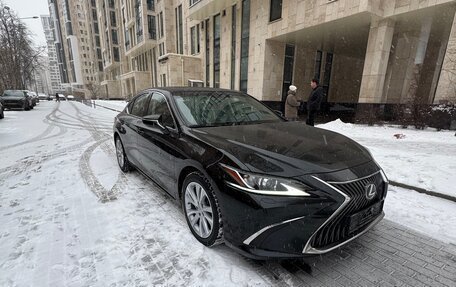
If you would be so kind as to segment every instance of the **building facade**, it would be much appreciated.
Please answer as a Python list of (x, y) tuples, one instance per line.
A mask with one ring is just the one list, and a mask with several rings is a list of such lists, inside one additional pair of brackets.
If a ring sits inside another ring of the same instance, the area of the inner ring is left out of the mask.
[(59, 71), (59, 67), (56, 48), (55, 42), (54, 31), (54, 22), (49, 15), (42, 15), (40, 16), (46, 40), (47, 49), (48, 55), (46, 63), (46, 76), (44, 77), (41, 72), (40, 77), (46, 80), (46, 93), (54, 94), (57, 93), (61, 93), (64, 91), (64, 87), (62, 85), (61, 76)]
[(54, 22), (54, 27), (55, 45), (58, 58), (59, 69), (64, 86), (67, 94), (73, 94), (82, 97), (94, 97), (91, 93), (91, 88), (100, 82), (100, 67), (97, 55), (97, 44), (95, 35), (96, 31), (95, 27), (96, 21), (93, 21), (91, 10), (94, 1), (76, 0), (49, 0), (49, 6), (51, 17)]
[[(148, 87), (199, 85), (234, 89), (244, 91), (263, 101), (283, 102), (289, 85), (293, 84), (298, 87), (298, 95), (305, 100), (310, 92), (310, 80), (316, 77), (327, 92), (327, 101), (341, 103), (404, 103), (415, 102), (431, 104), (449, 101), (456, 102), (456, 23), (455, 18), (456, 0), (393, 0), (389, 1), (359, 0), (101, 0), (90, 0), (96, 7), (96, 15), (88, 22), (98, 21), (102, 64), (97, 71), (103, 76), (97, 78), (106, 98), (128, 98)], [(49, 0), (70, 3), (67, 7), (73, 9), (78, 0)], [(68, 25), (65, 15), (61, 12), (61, 26)], [(66, 13), (76, 17), (76, 13)], [(64, 4), (58, 7), (64, 10)]]

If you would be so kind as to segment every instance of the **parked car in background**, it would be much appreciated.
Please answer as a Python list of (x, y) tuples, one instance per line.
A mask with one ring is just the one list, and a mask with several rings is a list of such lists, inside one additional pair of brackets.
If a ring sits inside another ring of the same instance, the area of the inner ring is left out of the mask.
[(26, 90), (23, 92), (26, 92), (31, 96), (32, 100), (32, 110), (35, 105), (36, 107), (36, 105), (39, 101), (38, 96), (35, 92)]
[(18, 109), (29, 110), (33, 108), (32, 102), (32, 98), (26, 91), (20, 90), (5, 90), (1, 96), (2, 100), (3, 107), (6, 109)]
[(38, 99), (41, 100), (48, 100), (49, 98), (49, 96), (43, 93), (39, 93), (38, 95)]
[(59, 94), (59, 100), (62, 101), (66, 101), (67, 99), (65, 95), (61, 94)]
[(383, 204), (387, 193), (388, 181), (383, 171), (366, 148), (341, 134), (309, 126), (301, 122), (288, 122), (255, 98), (241, 92), (228, 90), (189, 87), (153, 89), (143, 91), (131, 100), (127, 106), (114, 120), (113, 132), (118, 164), (123, 172), (133, 166), (157, 183), (181, 204), (189, 229), (198, 241), (207, 246), (222, 242), (244, 254), (255, 258), (288, 257), (299, 257), (322, 254), (332, 251), (360, 236), (377, 224), (384, 217)]
[(4, 109), (2, 104), (0, 100), (0, 119), (3, 119), (4, 117)]
[(68, 101), (73, 101), (74, 100), (74, 96), (72, 95), (68, 95), (67, 98)]

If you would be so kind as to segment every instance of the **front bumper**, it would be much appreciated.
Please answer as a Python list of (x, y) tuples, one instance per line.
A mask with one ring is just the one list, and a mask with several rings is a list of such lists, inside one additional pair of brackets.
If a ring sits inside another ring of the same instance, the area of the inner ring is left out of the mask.
[[(387, 188), (387, 181), (378, 170), (373, 175), (354, 181), (356, 186), (368, 182), (374, 182), (381, 190), (376, 198), (367, 201), (358, 196), (355, 191), (350, 191), (350, 185), (344, 182), (328, 182), (316, 176), (308, 176), (304, 182), (316, 188), (313, 197), (290, 197), (259, 195), (236, 189), (225, 182), (220, 189), (219, 199), (222, 216), (225, 240), (228, 245), (247, 256), (255, 258), (293, 258), (326, 253), (339, 247), (362, 235), (374, 226), (384, 217), (383, 206)], [(350, 218), (371, 206), (378, 206), (376, 213), (354, 229), (350, 228)]]
[(3, 104), (4, 109), (22, 109), (24, 106), (24, 102), (20, 101), (4, 101)]

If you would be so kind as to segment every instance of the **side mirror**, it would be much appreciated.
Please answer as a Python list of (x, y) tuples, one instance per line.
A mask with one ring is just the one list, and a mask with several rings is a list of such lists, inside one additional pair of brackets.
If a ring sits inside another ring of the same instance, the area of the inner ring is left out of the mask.
[(144, 116), (142, 119), (143, 123), (147, 125), (155, 125), (159, 127), (163, 132), (168, 132), (168, 130), (163, 124), (162, 119), (162, 115), (160, 114), (155, 114), (157, 115), (152, 115)]

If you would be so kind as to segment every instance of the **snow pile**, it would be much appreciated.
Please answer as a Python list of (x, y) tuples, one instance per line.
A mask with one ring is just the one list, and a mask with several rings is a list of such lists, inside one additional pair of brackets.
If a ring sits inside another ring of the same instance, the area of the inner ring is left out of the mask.
[[(420, 187), (429, 190), (454, 196), (456, 196), (456, 176), (456, 138), (453, 131), (437, 131), (431, 128), (423, 130), (416, 130), (412, 128), (405, 129), (395, 126), (370, 126), (344, 123), (340, 119), (324, 124), (318, 125), (318, 127), (340, 133), (354, 140), (367, 147), (372, 153), (375, 159), (385, 171), (390, 180), (413, 186)], [(396, 133), (401, 135), (401, 141), (395, 137)]]
[(128, 103), (128, 102), (120, 100), (95, 100), (95, 103), (98, 105), (109, 108), (119, 111), (122, 111)]

